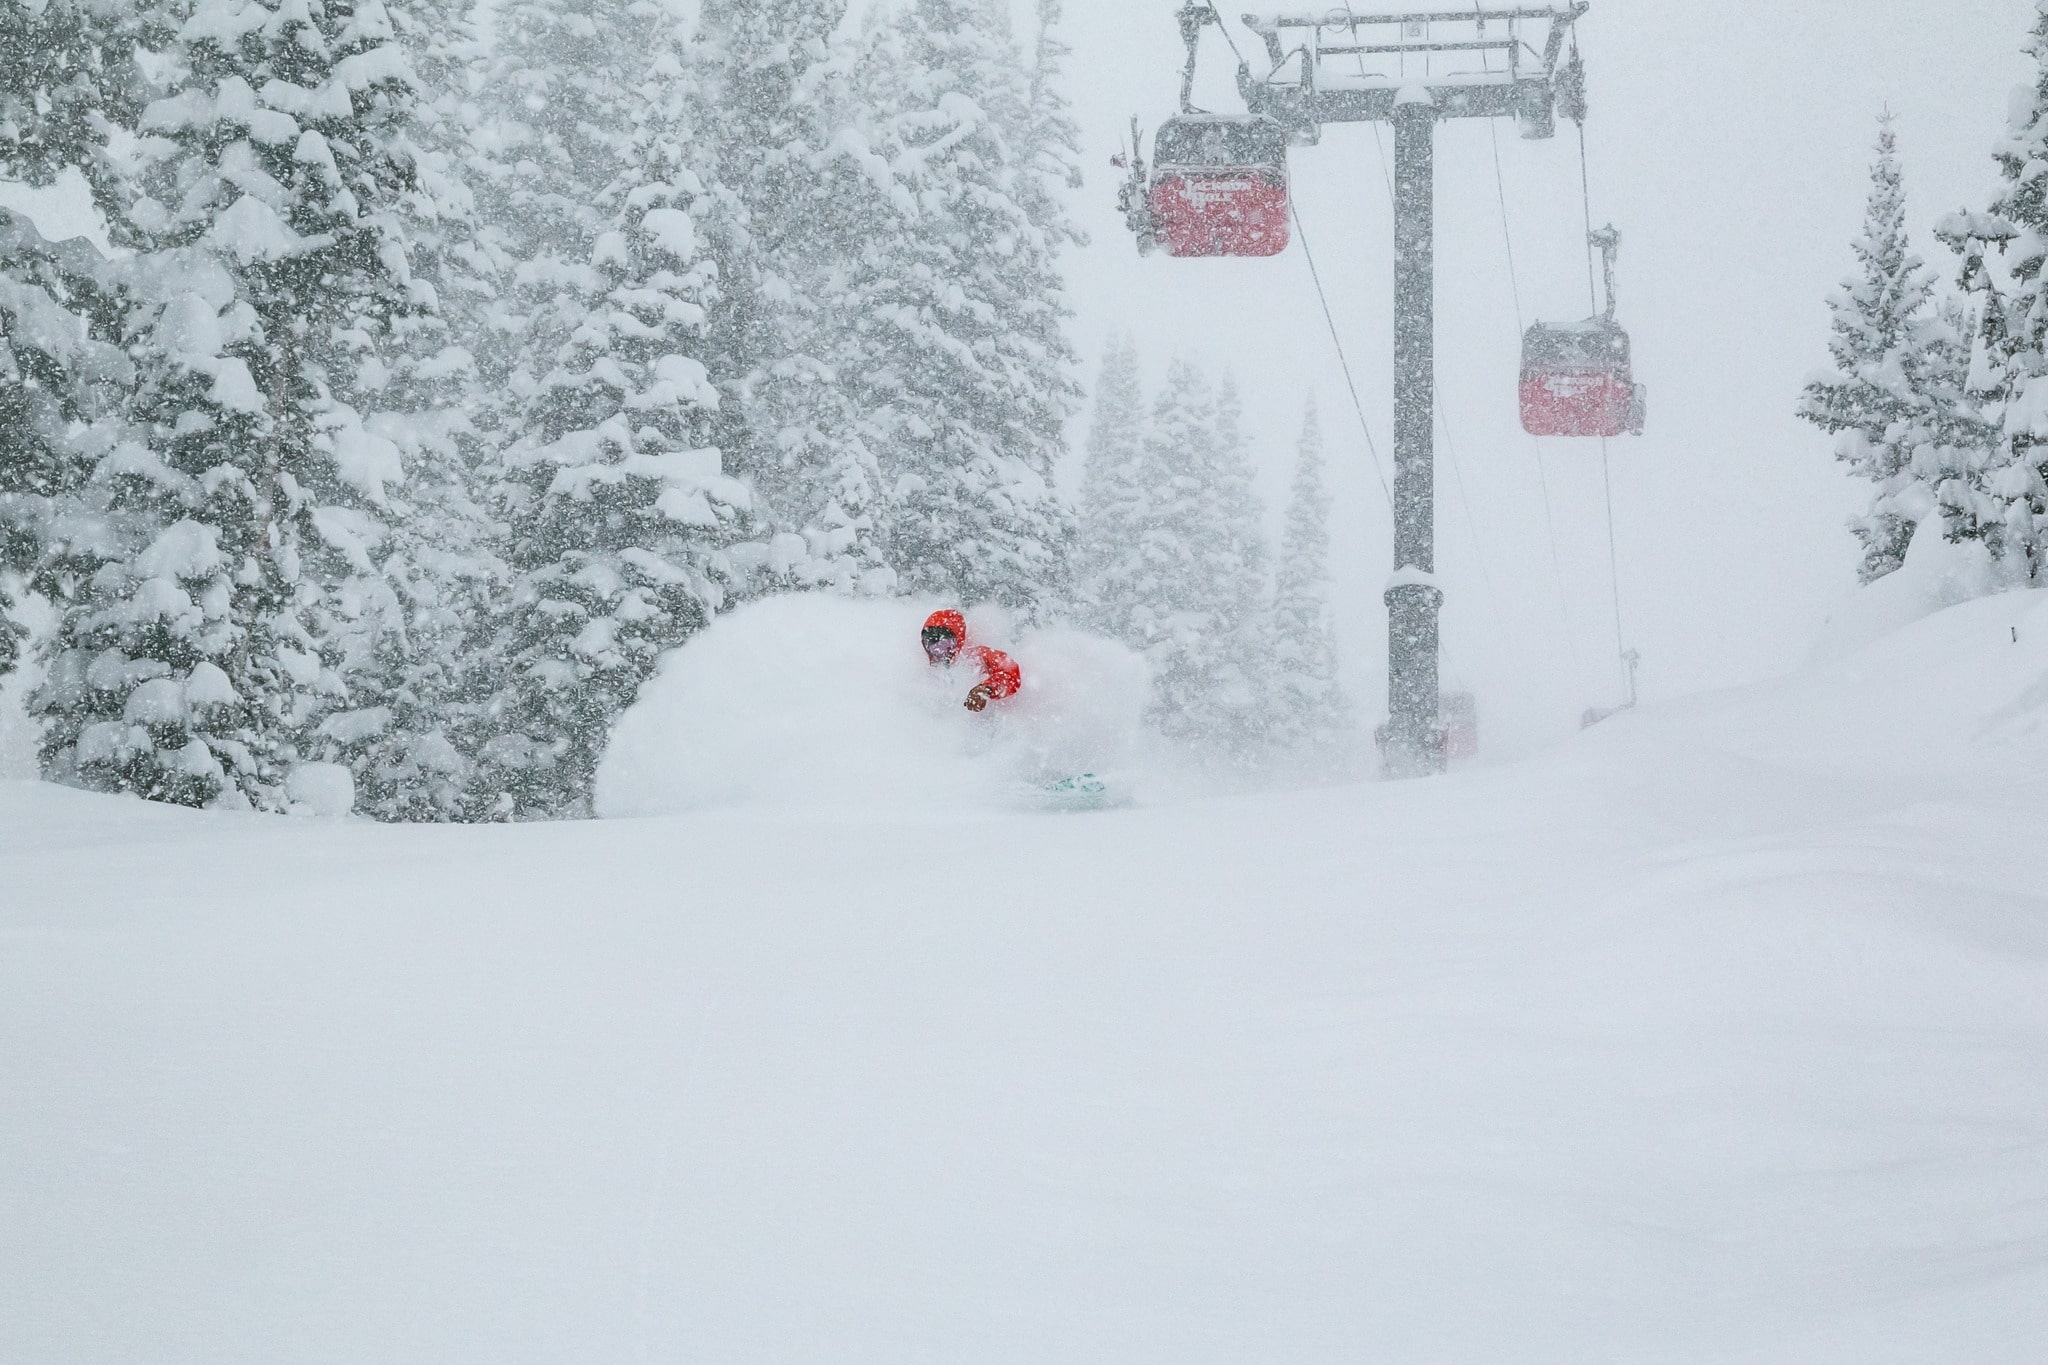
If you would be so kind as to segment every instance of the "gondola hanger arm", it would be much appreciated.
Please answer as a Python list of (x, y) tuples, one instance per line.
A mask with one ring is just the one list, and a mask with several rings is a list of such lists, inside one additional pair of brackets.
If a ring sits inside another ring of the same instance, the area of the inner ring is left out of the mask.
[(1605, 319), (1610, 322), (1615, 321), (1617, 313), (1616, 287), (1617, 277), (1617, 259), (1620, 237), (1618, 230), (1612, 224), (1591, 232), (1588, 239), (1591, 246), (1602, 255), (1605, 296)]
[(1179, 26), (1187, 52), (1181, 95), (1181, 108), (1184, 113), (1196, 112), (1192, 102), (1194, 83), (1197, 72), (1200, 39), (1203, 31), (1211, 22), (1221, 27), (1222, 19), (1214, 6), (1189, 0), (1178, 13)]

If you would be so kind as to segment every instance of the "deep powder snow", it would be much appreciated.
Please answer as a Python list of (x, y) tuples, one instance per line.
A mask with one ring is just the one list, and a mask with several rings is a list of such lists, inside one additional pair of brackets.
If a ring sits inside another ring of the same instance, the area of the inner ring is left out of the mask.
[[(2032, 1365), (2048, 1332), (2048, 893), (2039, 818), (2048, 798), (2048, 593), (1971, 601), (1796, 679), (1616, 720), (1542, 760), (1430, 782), (1151, 805), (1081, 818), (901, 804), (767, 804), (583, 825), (443, 830), (185, 813), (16, 783), (0, 799), (0, 1360), (225, 1365), (368, 1361), (1091, 1362), (1585, 1365), (1587, 1361)], [(778, 670), (749, 659), (742, 629), (725, 637), (760, 704), (734, 723), (815, 726), (802, 638)], [(648, 788), (648, 800), (708, 801), (709, 788)], [(910, 701), (881, 735), (909, 738)], [(771, 757), (770, 797), (796, 770)]]

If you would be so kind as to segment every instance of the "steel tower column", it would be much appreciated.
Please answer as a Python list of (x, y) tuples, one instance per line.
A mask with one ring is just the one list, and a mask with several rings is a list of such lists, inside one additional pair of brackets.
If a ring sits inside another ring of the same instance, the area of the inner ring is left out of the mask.
[(1385, 595), (1389, 619), (1389, 720), (1385, 752), (1389, 776), (1406, 778), (1442, 772), (1444, 767), (1438, 652), (1443, 594), (1434, 582), (1434, 346), (1433, 139), (1438, 110), (1426, 89), (1403, 91), (1395, 113), (1395, 346), (1395, 576)]

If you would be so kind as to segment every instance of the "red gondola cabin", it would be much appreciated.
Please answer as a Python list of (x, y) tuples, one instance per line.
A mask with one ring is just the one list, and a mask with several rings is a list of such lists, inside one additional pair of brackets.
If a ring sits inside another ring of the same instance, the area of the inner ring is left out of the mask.
[(1630, 342), (1626, 331), (1610, 319), (1594, 318), (1577, 324), (1536, 324), (1525, 333), (1520, 391), (1521, 418), (1526, 431), (1535, 436), (1606, 437), (1643, 433), (1646, 415), (1646, 391), (1633, 380)]
[(1157, 133), (1148, 202), (1152, 233), (1158, 245), (1173, 257), (1267, 257), (1281, 254), (1290, 243), (1290, 206), (1285, 133), (1279, 124), (1265, 118), (1215, 115), (1182, 115), (1169, 120)]

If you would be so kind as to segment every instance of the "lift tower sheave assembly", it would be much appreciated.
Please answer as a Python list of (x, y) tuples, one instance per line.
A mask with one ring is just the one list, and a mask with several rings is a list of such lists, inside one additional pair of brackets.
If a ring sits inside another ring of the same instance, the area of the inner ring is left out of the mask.
[[(1583, 72), (1575, 46), (1566, 58), (1566, 38), (1591, 4), (1574, 0), (1556, 7), (1395, 13), (1246, 14), (1242, 23), (1262, 40), (1270, 68), (1263, 76), (1243, 61), (1237, 81), (1250, 114), (1278, 125), (1297, 144), (1316, 144), (1326, 123), (1390, 123), (1395, 132), (1395, 572), (1385, 595), (1389, 618), (1389, 722), (1384, 736), (1389, 775), (1412, 778), (1442, 771), (1445, 762), (1438, 658), (1443, 595), (1434, 578), (1434, 131), (1442, 119), (1512, 117), (1529, 140), (1554, 137), (1559, 112), (1581, 123), (1585, 114)], [(1193, 40), (1208, 23), (1223, 23), (1212, 6), (1189, 3), (1181, 13), (1183, 32)]]

